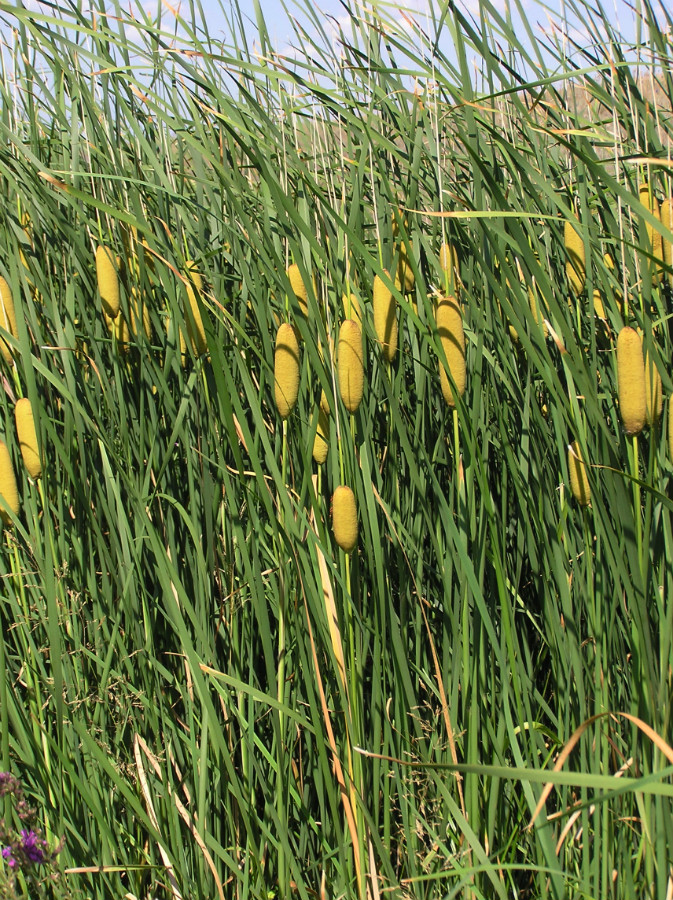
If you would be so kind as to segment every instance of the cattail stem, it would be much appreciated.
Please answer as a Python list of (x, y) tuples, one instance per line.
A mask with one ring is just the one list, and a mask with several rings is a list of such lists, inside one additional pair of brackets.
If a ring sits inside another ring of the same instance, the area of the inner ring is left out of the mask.
[[(284, 718), (286, 651), (286, 587), (284, 575), (284, 562), (281, 558), (281, 546), (280, 542), (277, 549), (278, 575), (278, 654), (277, 677), (278, 723), (278, 734), (276, 760), (277, 767), (276, 778), (276, 810), (279, 827), (283, 828), (285, 791), (284, 778)], [(279, 834), (278, 847), (278, 885), (280, 898), (284, 898), (289, 894), (283, 834)], [(283, 419), (283, 428), (281, 468), (282, 484), (286, 486), (288, 457), (287, 419)], [(285, 523), (284, 506), (279, 493), (278, 503), (279, 528), (282, 533)]]

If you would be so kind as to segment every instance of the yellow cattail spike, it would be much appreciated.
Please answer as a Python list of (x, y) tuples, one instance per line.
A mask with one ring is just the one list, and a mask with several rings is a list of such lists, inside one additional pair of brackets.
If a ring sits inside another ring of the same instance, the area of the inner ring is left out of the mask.
[(151, 340), (151, 323), (149, 310), (146, 304), (142, 303), (140, 294), (135, 285), (132, 289), (132, 298), (129, 311), (130, 315), (129, 330), (132, 335), (137, 336), (142, 304), (142, 317), (143, 329), (148, 340)]
[(648, 351), (645, 356), (646, 413), (646, 420), (648, 425), (652, 427), (656, 425), (660, 417), (663, 410), (663, 389), (661, 376), (653, 361)]
[(586, 467), (581, 454), (579, 443), (576, 441), (568, 446), (568, 466), (571, 492), (576, 501), (582, 506), (588, 506), (591, 500), (591, 496), (589, 483), (586, 471)]
[(632, 328), (625, 326), (620, 330), (617, 341), (618, 395), (619, 399), (620, 413), (625, 432), (630, 435), (638, 434), (645, 426), (647, 405), (646, 396), (645, 371), (642, 349), (642, 341), (640, 335)]
[(459, 269), (457, 253), (455, 247), (451, 244), (446, 242), (441, 245), (439, 256), (440, 267), (445, 275), (445, 287), (449, 294), (458, 296), (459, 276)]
[(397, 278), (405, 294), (412, 293), (415, 283), (415, 277), (409, 257), (407, 244), (403, 243), (399, 245), (397, 269)]
[(357, 544), (358, 534), (357, 509), (354, 495), (350, 487), (342, 485), (336, 488), (332, 500), (332, 524), (334, 536), (337, 544), (344, 552), (350, 554), (355, 548)]
[(584, 242), (582, 237), (570, 222), (566, 220), (564, 228), (564, 240), (567, 257), (566, 266), (566, 273), (572, 292), (576, 295), (581, 294), (584, 289), (586, 278), (586, 264)]
[(120, 298), (118, 268), (117, 260), (109, 247), (98, 245), (96, 252), (96, 265), (98, 286), (104, 312), (111, 318), (116, 318), (120, 310)]
[(28, 398), (20, 398), (15, 405), (15, 419), (19, 446), (25, 467), (31, 478), (36, 479), (40, 477), (42, 472), (42, 466), (31, 403)]
[(329, 425), (328, 416), (319, 408), (317, 429), (313, 446), (313, 458), (316, 463), (320, 465), (325, 463), (328, 453)]
[(455, 297), (441, 298), (437, 306), (436, 318), (437, 328), (442, 346), (448, 365), (448, 372), (444, 363), (440, 361), (440, 380), (443, 397), (449, 406), (455, 407), (457, 397), (462, 396), (465, 390), (466, 382), (465, 342), (461, 310)]
[(282, 419), (286, 419), (292, 411), (297, 401), (298, 396), (300, 368), (299, 363), (299, 346), (295, 330), (289, 323), (282, 323), (278, 330), (276, 338), (274, 362), (275, 389), (275, 400), (278, 411)]
[[(662, 202), (660, 209), (660, 216), (663, 226), (673, 233), (673, 202), (670, 197)], [(669, 268), (673, 267), (673, 243), (666, 237), (662, 237), (662, 258), (665, 265)], [(669, 271), (668, 276), (669, 281), (673, 282), (673, 273)]]
[(374, 328), (385, 359), (389, 362), (393, 361), (397, 352), (398, 340), (398, 325), (396, 313), (397, 304), (392, 292), (387, 286), (381, 277), (377, 275), (374, 280), (373, 297)]
[(294, 263), (287, 268), (287, 274), (291, 287), (297, 299), (302, 315), (306, 318), (308, 315), (308, 292), (302, 277), (300, 269), (298, 264)]
[(199, 306), (198, 296), (203, 288), (203, 281), (201, 276), (196, 270), (196, 265), (194, 261), (188, 260), (185, 264), (188, 282), (186, 289), (189, 302), (189, 308), (185, 308), (185, 316), (188, 334), (190, 338), (193, 350), (196, 356), (200, 356), (207, 351), (207, 345), (206, 334)]
[(540, 310), (540, 305), (538, 301), (538, 294), (537, 285), (533, 279), (533, 283), (528, 288), (529, 306), (534, 320), (537, 325), (542, 327), (543, 334), (545, 339), (548, 337), (549, 331), (546, 320)]
[(323, 388), (321, 395), (319, 404), (320, 408), (326, 416), (329, 416), (331, 412), (329, 402), (326, 394)]
[(20, 508), (18, 489), (13, 467), (9, 451), (4, 441), (0, 440), (0, 518), (8, 525), (12, 523), (12, 519), (10, 512), (17, 516)]
[[(650, 272), (654, 284), (662, 277), (662, 268), (661, 264), (664, 258), (663, 253), (662, 237), (659, 231), (647, 221), (645, 225), (646, 237), (646, 252), (653, 258), (648, 260), (648, 269)], [(655, 218), (660, 220), (660, 209), (658, 201), (651, 188), (650, 183), (646, 182), (639, 185), (639, 198), (641, 203)]]
[(603, 302), (602, 296), (599, 290), (595, 289), (593, 292), (593, 306), (595, 317), (604, 320), (606, 319), (604, 303)]
[(362, 350), (362, 337), (360, 328), (357, 322), (351, 319), (347, 319), (342, 323), (339, 334), (337, 356), (337, 369), (340, 394), (345, 406), (349, 413), (354, 414), (360, 403), (363, 395), (364, 379), (364, 364)]
[[(0, 276), (0, 327), (10, 334), (14, 337), (18, 337), (16, 316), (14, 304), (10, 287), (5, 278)], [(0, 349), (7, 365), (13, 365), (13, 357), (12, 350), (5, 340), (0, 339)]]

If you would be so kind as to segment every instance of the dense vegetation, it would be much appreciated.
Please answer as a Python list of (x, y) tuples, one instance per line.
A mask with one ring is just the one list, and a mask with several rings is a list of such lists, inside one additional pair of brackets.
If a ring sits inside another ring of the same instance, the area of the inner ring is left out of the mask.
[[(670, 221), (673, 64), (672, 20), (640, 1), (630, 47), (598, 4), (567, 5), (568, 20), (526, 31), (519, 6), (505, 13), (483, 0), (473, 16), (443, 2), (427, 13), (346, 4), (344, 17), (329, 21), (306, 4), (291, 48), (273, 49), (261, 11), (252, 29), (234, 5), (224, 37), (211, 34), (196, 1), (181, 20), (166, 3), (153, 15), (99, 2), (91, 13), (75, 3), (24, 10), (0, 1), (4, 35), (0, 159), (3, 346), (0, 420), (8, 454), (1, 454), (0, 769), (4, 773), (0, 895), (116, 898), (667, 897), (673, 889), (673, 751), (669, 745), (673, 655), (672, 466), (667, 437), (672, 378)], [(28, 398), (36, 429), (37, 457), (14, 426), (16, 400)], [(376, 292), (394, 299), (382, 347), (372, 304)], [(334, 536), (331, 497), (341, 484), (353, 490), (358, 526), (355, 548), (348, 492), (339, 492)], [(338, 337), (347, 317), (360, 323), (363, 345), (347, 344)], [(351, 359), (355, 381), (344, 386), (338, 357)], [(59, 840), (60, 880), (47, 880)]]

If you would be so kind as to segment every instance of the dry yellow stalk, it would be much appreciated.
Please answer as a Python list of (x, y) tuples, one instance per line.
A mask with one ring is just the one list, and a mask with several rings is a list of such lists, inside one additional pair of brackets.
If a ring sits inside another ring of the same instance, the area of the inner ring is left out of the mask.
[(364, 383), (364, 366), (362, 350), (362, 337), (360, 328), (357, 322), (351, 319), (347, 319), (342, 323), (339, 334), (337, 356), (337, 369), (340, 394), (346, 408), (351, 414), (355, 413), (362, 399)]
[[(15, 309), (11, 290), (5, 278), (0, 276), (0, 327), (10, 334), (14, 337), (18, 337)], [(9, 345), (4, 339), (0, 339), (0, 349), (7, 365), (13, 365), (14, 362), (12, 350)]]
[(647, 402), (646, 398), (645, 369), (642, 350), (642, 341), (640, 335), (632, 328), (625, 326), (620, 330), (617, 341), (618, 395), (619, 399), (620, 413), (625, 432), (630, 435), (637, 434), (643, 429), (646, 419)]
[(373, 297), (374, 328), (384, 357), (388, 362), (392, 362), (397, 352), (398, 340), (398, 324), (396, 314), (397, 302), (391, 290), (380, 276), (376, 275), (374, 280)]
[(568, 446), (568, 466), (571, 492), (576, 501), (582, 506), (589, 506), (591, 499), (591, 493), (585, 464), (582, 458), (579, 442), (575, 441)]
[(12, 521), (11, 513), (18, 515), (20, 508), (18, 489), (10, 454), (8, 449), (4, 441), (0, 440), (0, 517), (6, 525), (10, 525)]
[(355, 497), (349, 486), (340, 485), (334, 492), (332, 502), (332, 526), (335, 539), (339, 547), (346, 553), (350, 554), (357, 546), (358, 532), (357, 513)]
[(586, 277), (586, 265), (584, 241), (582, 237), (570, 222), (566, 220), (564, 228), (564, 240), (567, 257), (566, 266), (566, 273), (571, 289), (575, 295), (581, 294), (584, 289)]
[(281, 419), (286, 419), (292, 411), (297, 401), (299, 385), (299, 347), (295, 329), (288, 323), (282, 323), (277, 331), (274, 360), (274, 368), (275, 384), (274, 388), (276, 405)]
[(31, 403), (28, 398), (20, 398), (15, 405), (15, 417), (19, 447), (26, 470), (33, 479), (39, 478), (42, 472), (42, 466)]
[(465, 390), (466, 380), (465, 343), (464, 332), (460, 307), (455, 297), (441, 298), (437, 306), (436, 319), (437, 327), (440, 339), (448, 365), (448, 372), (444, 363), (440, 361), (440, 380), (443, 397), (449, 406), (455, 407), (457, 397), (462, 396)]

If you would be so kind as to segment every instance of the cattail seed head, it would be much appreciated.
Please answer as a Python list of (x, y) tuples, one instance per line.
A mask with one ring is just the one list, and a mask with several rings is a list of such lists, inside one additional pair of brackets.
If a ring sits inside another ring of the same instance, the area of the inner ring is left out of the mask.
[[(648, 260), (648, 269), (651, 274), (653, 283), (657, 282), (662, 274), (661, 262), (664, 258), (662, 236), (658, 230), (648, 222), (645, 222), (646, 241), (645, 246), (646, 251), (652, 258)], [(661, 220), (660, 209), (658, 200), (654, 194), (648, 182), (639, 185), (639, 196), (640, 202), (656, 219)]]
[(663, 389), (661, 376), (654, 362), (648, 351), (645, 356), (645, 375), (646, 397), (646, 420), (648, 425), (652, 427), (656, 425), (660, 417), (663, 410)]
[(0, 516), (5, 524), (10, 525), (12, 521), (10, 512), (18, 515), (20, 507), (18, 489), (10, 454), (5, 442), (0, 440)]
[(308, 292), (302, 277), (300, 269), (298, 264), (294, 263), (287, 268), (287, 274), (291, 287), (298, 301), (302, 315), (306, 318), (308, 315)]
[(440, 248), (439, 259), (440, 267), (445, 275), (446, 285), (449, 293), (457, 294), (458, 281), (459, 277), (459, 269), (457, 253), (455, 247), (451, 244), (444, 242)]
[(357, 544), (358, 534), (357, 509), (354, 495), (350, 487), (341, 485), (334, 492), (332, 502), (332, 526), (335, 539), (339, 547), (346, 553), (350, 554), (355, 548)]
[[(16, 338), (18, 335), (15, 309), (11, 290), (8, 283), (5, 278), (0, 276), (0, 327)], [(13, 365), (13, 357), (12, 350), (5, 340), (0, 339), (0, 349), (7, 365)]]
[(328, 416), (320, 409), (318, 415), (318, 424), (313, 446), (313, 459), (319, 465), (324, 464), (328, 455), (329, 423)]
[(329, 416), (331, 412), (329, 402), (324, 388), (321, 392), (321, 395), (319, 404), (321, 411), (326, 415), (324, 416)]
[(351, 319), (347, 319), (342, 323), (339, 334), (337, 357), (337, 366), (340, 395), (349, 413), (354, 414), (360, 403), (363, 395), (364, 377), (364, 366), (362, 348), (362, 335), (358, 323)]
[(374, 328), (385, 359), (389, 362), (393, 361), (397, 352), (398, 340), (398, 324), (396, 314), (397, 303), (392, 291), (387, 286), (381, 277), (377, 275), (374, 280), (373, 297)]
[[(440, 380), (443, 397), (449, 406), (455, 407), (457, 397), (462, 396), (465, 390), (466, 382), (465, 339), (461, 311), (456, 297), (441, 298), (437, 306), (436, 317), (436, 323), (441, 343), (448, 365), (448, 371), (443, 362), (440, 362)], [(448, 372), (454, 384), (452, 385)]]
[(298, 396), (300, 368), (299, 363), (299, 346), (295, 330), (289, 323), (282, 323), (278, 330), (276, 338), (274, 362), (275, 388), (275, 400), (278, 411), (282, 419), (286, 419), (292, 411), (297, 401)]
[(568, 446), (568, 466), (571, 492), (576, 501), (582, 506), (588, 506), (591, 500), (591, 496), (589, 483), (586, 471), (586, 467), (581, 454), (579, 443), (575, 441)]
[(406, 244), (402, 243), (399, 247), (398, 256), (397, 273), (397, 277), (405, 295), (413, 291), (415, 283), (415, 277), (409, 257), (408, 249)]
[(571, 289), (575, 295), (581, 294), (584, 289), (586, 278), (586, 265), (584, 241), (582, 237), (570, 222), (566, 221), (564, 227), (564, 240), (567, 257), (566, 266), (566, 273)]
[(104, 312), (111, 318), (116, 318), (120, 309), (120, 297), (118, 272), (119, 266), (111, 248), (99, 244), (96, 251), (96, 265), (98, 286)]
[[(660, 209), (660, 215), (662, 223), (669, 231), (673, 232), (673, 202), (670, 197), (662, 202)], [(662, 259), (666, 266), (670, 268), (673, 264), (673, 244), (668, 238), (662, 236)], [(673, 275), (669, 273), (669, 280), (673, 279)]]
[(198, 296), (204, 287), (202, 277), (196, 270), (196, 263), (190, 260), (185, 263), (186, 275), (188, 282), (186, 286), (187, 295), (189, 302), (189, 307), (185, 307), (185, 316), (188, 334), (190, 338), (195, 355), (200, 356), (207, 351), (207, 343), (205, 330), (199, 306)]
[(625, 326), (620, 331), (617, 340), (618, 393), (620, 413), (625, 432), (630, 435), (637, 434), (643, 429), (646, 419), (646, 396), (645, 369), (642, 350), (642, 341), (640, 335), (632, 328)]
[(532, 284), (528, 288), (529, 306), (534, 320), (537, 325), (542, 327), (543, 335), (545, 339), (548, 337), (549, 331), (546, 319), (542, 314), (540, 308), (540, 304), (538, 298), (538, 289), (534, 280)]
[(141, 305), (142, 307), (142, 323), (143, 329), (148, 340), (151, 340), (151, 323), (149, 309), (147, 305), (141, 302), (141, 297), (138, 289), (134, 286), (132, 289), (132, 298), (129, 311), (130, 315), (129, 332), (135, 336), (138, 334), (138, 329), (141, 316)]
[(25, 467), (31, 478), (36, 479), (40, 477), (42, 472), (42, 466), (31, 403), (28, 398), (20, 398), (15, 405), (15, 419), (19, 446)]

